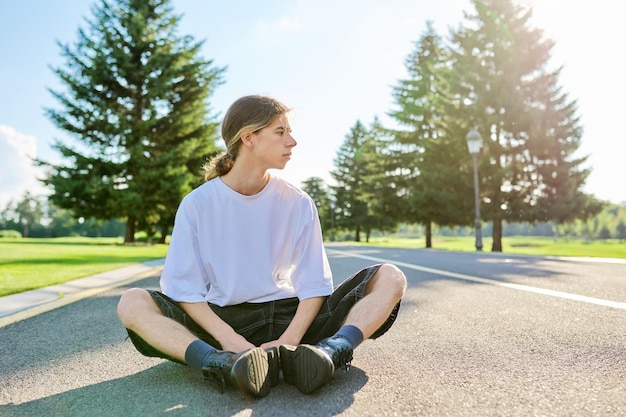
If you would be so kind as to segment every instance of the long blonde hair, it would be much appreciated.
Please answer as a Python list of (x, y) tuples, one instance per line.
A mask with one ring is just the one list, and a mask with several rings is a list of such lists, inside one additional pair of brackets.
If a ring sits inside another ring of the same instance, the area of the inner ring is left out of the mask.
[(221, 134), (226, 146), (226, 150), (212, 159), (209, 163), (204, 165), (205, 177), (207, 181), (220, 176), (224, 175), (230, 171), (237, 157), (242, 142), (241, 138), (245, 133), (258, 131), (269, 125), (275, 117), (284, 115), (289, 112), (289, 108), (275, 99), (269, 97), (258, 95), (248, 95), (240, 98), (233, 103), (227, 111), (222, 123)]

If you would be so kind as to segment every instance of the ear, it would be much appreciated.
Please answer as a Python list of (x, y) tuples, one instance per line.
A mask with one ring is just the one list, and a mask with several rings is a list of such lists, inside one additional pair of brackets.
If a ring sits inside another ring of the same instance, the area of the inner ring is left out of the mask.
[(243, 134), (242, 133), (241, 139), (243, 144), (249, 148), (253, 146), (254, 142), (253, 141), (253, 136), (254, 136), (252, 132), (247, 132)]

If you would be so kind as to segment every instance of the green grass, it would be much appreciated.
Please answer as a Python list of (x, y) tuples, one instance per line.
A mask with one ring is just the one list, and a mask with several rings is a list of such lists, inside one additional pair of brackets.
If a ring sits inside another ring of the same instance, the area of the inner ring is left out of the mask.
[[(620, 242), (614, 239), (587, 241), (580, 239), (537, 237), (503, 237), (503, 253), (534, 255), (542, 255), (576, 257), (593, 257), (626, 259), (626, 242)], [(433, 237), (432, 249), (458, 251), (475, 251), (475, 237)], [(425, 238), (376, 237), (371, 239), (369, 243), (360, 242), (364, 245), (403, 248), (425, 248)], [(483, 238), (483, 251), (491, 252), (492, 238)]]
[(132, 246), (124, 245), (122, 238), (69, 238), (29, 239), (0, 239), (0, 296), (6, 295), (57, 284), (138, 263), (165, 257), (168, 245), (136, 245)]

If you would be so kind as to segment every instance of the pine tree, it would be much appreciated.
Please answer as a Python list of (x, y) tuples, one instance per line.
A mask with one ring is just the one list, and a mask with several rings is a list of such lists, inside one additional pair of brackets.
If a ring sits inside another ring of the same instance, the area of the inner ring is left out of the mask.
[(392, 92), (398, 109), (389, 113), (404, 129), (391, 132), (394, 138), (388, 147), (396, 166), (392, 171), (398, 182), (400, 198), (403, 202), (402, 221), (423, 224), (426, 229), (426, 247), (432, 247), (432, 223), (448, 226), (465, 224), (471, 212), (471, 184), (464, 175), (460, 175), (465, 169), (461, 163), (466, 155), (464, 137), (447, 124), (446, 115), (449, 84), (451, 76), (448, 53), (441, 38), (428, 21), (426, 30), (417, 42), (415, 51), (408, 56), (405, 63), (409, 77), (400, 81)]
[(340, 147), (334, 160), (335, 168), (330, 174), (337, 184), (332, 187), (335, 198), (336, 222), (337, 227), (355, 231), (354, 240), (361, 241), (361, 231), (365, 232), (368, 240), (370, 232), (377, 222), (376, 217), (370, 210), (368, 199), (368, 190), (367, 183), (368, 177), (372, 175), (372, 171), (367, 162), (372, 160), (370, 155), (376, 151), (371, 134), (361, 122), (357, 121)]
[(369, 138), (361, 147), (359, 154), (364, 171), (363, 176), (363, 185), (360, 192), (361, 198), (367, 205), (367, 214), (365, 226), (366, 240), (369, 241), (370, 234), (373, 230), (394, 232), (401, 220), (404, 207), (404, 202), (399, 195), (404, 178), (397, 176), (397, 154), (394, 155), (389, 146), (394, 140), (388, 129), (384, 128), (376, 117), (368, 131)]
[(94, 17), (88, 22), (88, 30), (79, 29), (77, 44), (73, 46), (59, 44), (66, 60), (65, 67), (53, 69), (66, 88), (65, 92), (51, 91), (63, 109), (47, 109), (48, 116), (57, 126), (78, 140), (72, 143), (56, 142), (55, 147), (65, 159), (62, 164), (39, 162), (50, 167), (50, 177), (44, 182), (53, 187), (52, 202), (59, 207), (72, 210), (76, 217), (104, 219), (127, 218), (125, 242), (133, 242), (137, 227), (146, 230), (160, 224), (164, 240), (172, 222), (175, 210), (182, 197), (201, 182), (201, 167), (206, 158), (216, 151), (217, 123), (209, 113), (208, 98), (221, 80), (222, 69), (214, 67), (212, 61), (199, 57), (200, 43), (195, 43), (190, 36), (178, 36), (177, 29), (180, 17), (174, 14), (169, 0), (103, 0), (92, 10)]
[(457, 80), (454, 86), (458, 105), (456, 113), (448, 116), (457, 120), (457, 124), (468, 128), (475, 124), (485, 140), (479, 166), (483, 217), (493, 222), (493, 251), (502, 251), (502, 221), (547, 221), (564, 222), (579, 217), (585, 218), (598, 212), (602, 205), (580, 190), (590, 172), (582, 167), (585, 159), (572, 156), (580, 144), (582, 130), (577, 112), (576, 102), (569, 99), (558, 85), (560, 69), (549, 71), (548, 64), (553, 42), (544, 38), (542, 31), (531, 26), (532, 11), (517, 5), (511, 0), (473, 1), (477, 13), (465, 15), (470, 23), (452, 33), (453, 67)]
[(302, 189), (311, 197), (315, 204), (317, 209), (320, 222), (322, 229), (325, 235), (330, 230), (332, 234), (333, 222), (331, 207), (331, 198), (329, 194), (329, 191), (323, 179), (318, 177), (311, 177), (302, 182)]

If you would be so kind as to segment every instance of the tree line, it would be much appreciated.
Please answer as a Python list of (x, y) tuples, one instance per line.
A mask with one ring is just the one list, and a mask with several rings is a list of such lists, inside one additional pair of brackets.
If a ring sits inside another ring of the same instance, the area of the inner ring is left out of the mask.
[(119, 218), (107, 220), (99, 220), (93, 217), (76, 219), (71, 211), (57, 207), (50, 203), (47, 196), (35, 195), (27, 192), (20, 198), (9, 202), (0, 210), (0, 237), (24, 237), (43, 238), (73, 236), (100, 237), (116, 237), (123, 236), (125, 231), (125, 221)]
[[(125, 228), (125, 219), (100, 220), (93, 218), (75, 219), (71, 211), (52, 206), (46, 196), (36, 196), (26, 192), (21, 198), (8, 202), (4, 207), (0, 207), (0, 237), (18, 238), (22, 237), (43, 238), (74, 236), (97, 237), (117, 237), (124, 236)], [(502, 233), (506, 236), (537, 236), (579, 238), (587, 240), (608, 239), (616, 239), (626, 242), (626, 202), (618, 205), (607, 203), (601, 212), (585, 221), (577, 220), (560, 226), (550, 222), (526, 223), (504, 223)], [(325, 238), (332, 241), (345, 240), (356, 240), (356, 228), (350, 223), (344, 223), (333, 209), (330, 187), (320, 178), (312, 177), (304, 182), (303, 187), (312, 197), (317, 207)], [(433, 235), (446, 236), (471, 236), (474, 232), (473, 227), (461, 226), (456, 227), (433, 225), (432, 231)], [(416, 237), (426, 236), (424, 225), (399, 223), (392, 230), (396, 235)], [(147, 231), (145, 239), (150, 241), (162, 242), (162, 238), (155, 229)], [(491, 233), (491, 223), (485, 223), (482, 229), (484, 236)], [(383, 229), (375, 229), (369, 231), (380, 234), (391, 231)]]
[[(531, 23), (532, 10), (509, 0), (473, 1), (473, 10), (445, 37), (437, 33), (429, 22), (405, 62), (408, 76), (393, 88), (394, 108), (388, 110), (394, 126), (384, 126), (377, 118), (368, 126), (357, 120), (338, 150), (331, 175), (335, 184), (328, 187), (316, 177), (305, 181), (304, 188), (315, 198), (325, 230), (350, 230), (357, 241), (376, 230), (390, 231), (402, 224), (421, 224), (426, 232), (426, 246), (430, 248), (433, 227), (471, 226), (474, 214), (472, 164), (464, 140), (469, 129), (476, 129), (484, 141), (478, 160), (481, 218), (490, 225), (493, 239), (492, 251), (502, 251), (503, 225), (517, 223), (550, 223), (560, 227), (576, 221), (584, 222), (601, 212), (604, 204), (581, 190), (590, 171), (584, 165), (586, 158), (575, 156), (583, 133), (575, 100), (571, 100), (558, 83), (560, 68), (552, 69), (548, 65), (553, 42)], [(66, 64), (54, 70), (65, 89), (51, 92), (60, 106), (46, 111), (57, 127), (75, 138), (74, 143), (56, 141), (55, 148), (64, 158), (61, 164), (37, 161), (49, 171), (44, 183), (50, 187), (49, 205), (69, 212), (72, 217), (100, 221), (125, 220), (125, 243), (133, 242), (136, 230), (168, 235), (178, 204), (184, 195), (202, 182), (201, 165), (219, 150), (216, 117), (210, 112), (209, 97), (222, 82), (224, 70), (198, 54), (202, 43), (177, 33), (179, 19), (168, 0), (100, 0), (75, 44), (59, 44)]]

